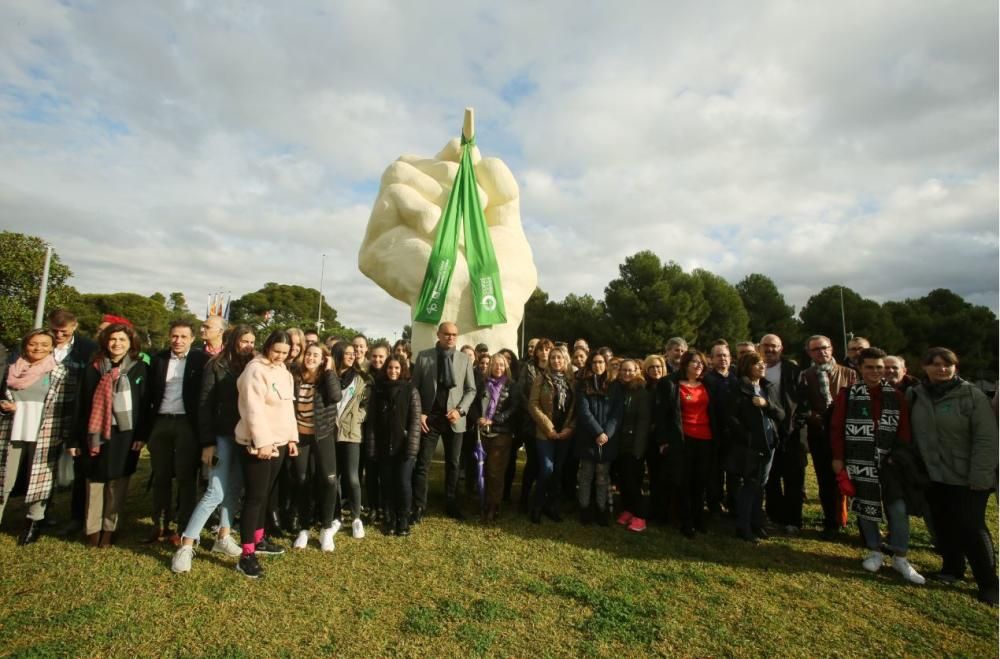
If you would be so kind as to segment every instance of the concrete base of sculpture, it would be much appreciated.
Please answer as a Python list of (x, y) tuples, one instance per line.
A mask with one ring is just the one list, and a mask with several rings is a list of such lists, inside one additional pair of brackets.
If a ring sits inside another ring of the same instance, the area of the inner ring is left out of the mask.
[[(413, 316), (423, 281), (437, 226), (457, 172), (461, 155), (460, 139), (454, 138), (433, 158), (403, 155), (385, 170), (359, 253), (359, 269), (392, 296), (408, 305)], [(499, 159), (481, 157), (477, 147), (472, 154), (481, 203), (499, 264), (508, 323), (487, 328), (476, 328), (468, 269), (464, 254), (464, 236), (459, 240), (459, 255), (445, 302), (442, 320), (457, 322), (460, 333), (457, 345), (485, 343), (493, 353), (507, 347), (517, 353), (517, 329), (523, 316), (524, 305), (537, 285), (537, 271), (520, 219), (518, 186), (508, 167)], [(413, 322), (412, 346), (415, 353), (435, 344), (437, 327)]]

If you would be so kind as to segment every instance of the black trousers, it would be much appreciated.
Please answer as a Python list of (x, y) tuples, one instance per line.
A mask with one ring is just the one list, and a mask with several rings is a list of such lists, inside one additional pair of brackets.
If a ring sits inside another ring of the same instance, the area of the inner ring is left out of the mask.
[(269, 496), (273, 488), (284, 463), (287, 452), (287, 446), (281, 446), (278, 456), (266, 460), (262, 460), (248, 453), (245, 447), (239, 445), (237, 449), (243, 469), (244, 481), (244, 500), (241, 515), (241, 540), (248, 544), (255, 536), (256, 531), (264, 528)]
[[(531, 500), (531, 492), (537, 480), (539, 468), (534, 429), (529, 433), (522, 433), (522, 443), (524, 447), (526, 460), (523, 468), (520, 495), (520, 501), (523, 507), (528, 508)], [(510, 460), (515, 464), (517, 459), (517, 452), (512, 449)], [(511, 478), (513, 478), (514, 467), (509, 467), (511, 474)]]
[(943, 559), (942, 572), (961, 578), (965, 574), (966, 560), (971, 567), (979, 590), (997, 592), (998, 582), (993, 543), (985, 522), (985, 510), (991, 491), (976, 491), (967, 487), (933, 482), (927, 490), (926, 497), (937, 535), (937, 545)]
[(677, 485), (677, 496), (681, 529), (688, 529), (703, 526), (704, 522), (706, 492), (711, 474), (713, 448), (711, 440), (698, 440), (685, 437), (681, 448), (682, 455), (677, 457), (682, 462)]
[(418, 454), (413, 472), (412, 484), (413, 488), (413, 504), (420, 509), (426, 509), (428, 492), (428, 476), (431, 463), (439, 441), (443, 441), (445, 456), (445, 493), (447, 501), (451, 503), (455, 501), (457, 488), (461, 450), (464, 433), (455, 433), (450, 427), (446, 430), (438, 430), (432, 427), (429, 433), (422, 434), (420, 450)]
[(381, 492), (381, 499), (387, 515), (394, 516), (396, 520), (408, 520), (412, 506), (412, 479), (416, 458), (408, 458), (401, 453), (394, 456), (380, 458), (377, 463), (380, 472)]
[(775, 523), (784, 526), (802, 527), (803, 498), (802, 494), (805, 481), (805, 469), (807, 461), (804, 449), (797, 436), (786, 438), (775, 452), (771, 470), (766, 486), (766, 510), (768, 518)]
[(840, 492), (832, 466), (832, 451), (828, 434), (825, 427), (821, 430), (810, 428), (808, 434), (808, 444), (817, 480), (820, 501), (824, 517), (824, 529), (835, 529), (841, 527), (842, 496)]
[(617, 462), (619, 480), (618, 482), (621, 495), (621, 510), (629, 512), (638, 517), (645, 519), (647, 515), (641, 493), (641, 489), (644, 470), (644, 460), (630, 455), (619, 455)]

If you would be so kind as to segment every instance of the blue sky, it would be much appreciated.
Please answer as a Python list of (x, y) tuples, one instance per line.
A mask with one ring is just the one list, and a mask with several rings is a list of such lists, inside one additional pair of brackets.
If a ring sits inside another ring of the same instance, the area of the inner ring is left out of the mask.
[(191, 2), (5, 3), (0, 9), (0, 208), (4, 228), (40, 235), (54, 245), (83, 292), (183, 290), (195, 307), (213, 290), (248, 292), (270, 280), (316, 286), (322, 253), (327, 253), (326, 295), (346, 324), (391, 337), (407, 321), (408, 311), (357, 272), (357, 255), (383, 170), (401, 154), (435, 155), (460, 130), (463, 107), (476, 107), (479, 149), (508, 163), (520, 187), (521, 216), (543, 287), (556, 300), (571, 292), (599, 296), (625, 257), (647, 247), (687, 268), (704, 267), (735, 282), (753, 271), (769, 275), (796, 307), (827, 284), (842, 283), (875, 300), (897, 299), (944, 286), (996, 310), (998, 293), (997, 7), (995, 3), (660, 3), (308, 3)]

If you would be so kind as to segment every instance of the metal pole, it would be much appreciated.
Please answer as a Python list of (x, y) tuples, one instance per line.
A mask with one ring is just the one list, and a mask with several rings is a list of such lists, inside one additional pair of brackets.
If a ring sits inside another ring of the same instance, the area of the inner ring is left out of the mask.
[(521, 330), (522, 338), (521, 336), (520, 359), (523, 361), (525, 357), (526, 335), (526, 309), (522, 316)]
[(323, 290), (325, 271), (325, 254), (323, 254), (321, 261), (321, 273), (319, 289), (319, 298), (317, 316), (317, 330), (322, 332), (323, 326), (322, 316), (323, 294)]
[(846, 325), (843, 294), (843, 286), (839, 286), (840, 300), (840, 307), (842, 323), (842, 330), (844, 351), (843, 353), (845, 361), (847, 356), (847, 347), (848, 343)]
[(51, 258), (53, 253), (53, 248), (48, 245), (45, 257), (42, 276), (39, 296), (34, 321), (34, 328), (38, 328), (42, 327), (42, 322), (46, 303), (48, 282)]

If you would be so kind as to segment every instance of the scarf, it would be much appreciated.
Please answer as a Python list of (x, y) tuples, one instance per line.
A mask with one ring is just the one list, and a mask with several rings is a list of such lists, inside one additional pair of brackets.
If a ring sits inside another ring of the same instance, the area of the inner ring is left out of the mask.
[(855, 384), (849, 389), (845, 422), (845, 467), (856, 491), (851, 508), (862, 518), (881, 523), (883, 513), (880, 480), (880, 468), (884, 457), (894, 446), (899, 422), (900, 412), (895, 388), (883, 381), (880, 385), (882, 406), (877, 428), (872, 415), (871, 395), (863, 382)]
[(816, 365), (817, 377), (819, 390), (825, 401), (827, 408), (833, 403), (833, 397), (830, 388), (830, 374), (832, 373), (835, 363), (831, 362)]
[(454, 361), (455, 349), (447, 349), (437, 346), (437, 382), (440, 387), (447, 390), (456, 386), (454, 375)]
[(32, 364), (20, 356), (9, 368), (6, 383), (9, 388), (16, 390), (22, 390), (31, 386), (43, 376), (54, 370), (57, 364), (52, 354)]
[(549, 376), (554, 389), (553, 404), (553, 411), (565, 412), (566, 408), (569, 388), (564, 372), (550, 371)]
[(357, 392), (357, 373), (353, 368), (349, 368), (344, 373), (340, 375), (340, 379), (342, 395), (341, 399), (337, 405), (338, 417), (342, 416), (343, 413)]
[(932, 383), (928, 380), (924, 380), (924, 388), (928, 393), (932, 400), (939, 400), (945, 396), (950, 391), (960, 385), (963, 381), (958, 375), (946, 382), (940, 383)]
[(93, 363), (102, 375), (95, 390), (88, 425), (89, 447), (98, 449), (101, 444), (111, 439), (112, 420), (121, 432), (131, 431), (133, 427), (133, 419), (132, 398), (129, 379), (127, 375), (136, 362), (126, 355), (118, 365), (113, 365), (108, 358), (100, 358)]
[(599, 375), (592, 373), (586, 382), (588, 391), (587, 390), (588, 395), (599, 394), (607, 394), (609, 381), (607, 371)]
[(495, 378), (491, 377), (487, 379), (486, 384), (487, 391), (489, 395), (489, 400), (484, 415), (486, 419), (492, 421), (494, 415), (499, 401), (500, 394), (508, 380), (507, 376), (504, 375), (499, 378)]

